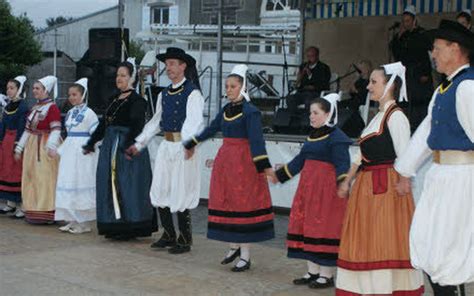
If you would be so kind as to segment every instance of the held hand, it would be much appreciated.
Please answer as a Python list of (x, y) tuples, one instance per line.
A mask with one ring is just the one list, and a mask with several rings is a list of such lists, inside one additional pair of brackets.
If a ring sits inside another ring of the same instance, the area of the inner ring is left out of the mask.
[(350, 186), (349, 182), (345, 181), (344, 181), (340, 183), (338, 187), (337, 194), (340, 198), (347, 198), (349, 196)]
[(267, 180), (272, 183), (275, 184), (279, 183), (278, 182), (278, 179), (275, 172), (272, 168), (268, 168), (264, 170), (265, 175), (267, 176)]
[(47, 155), (52, 158), (56, 158), (58, 155), (56, 150), (48, 148), (47, 151)]
[(83, 151), (81, 152), (85, 155), (95, 152), (94, 151), (93, 145), (92, 147), (88, 145), (83, 145), (85, 146), (82, 146)]
[(187, 160), (191, 159), (193, 156), (195, 152), (195, 147), (194, 147), (190, 149), (184, 149), (185, 154), (184, 159)]
[(17, 162), (21, 160), (21, 153), (14, 153), (14, 158), (16, 162), (17, 160)]
[(140, 152), (136, 147), (135, 145), (132, 145), (125, 150), (125, 154), (129, 156), (129, 157), (133, 157), (139, 155), (140, 153)]
[(411, 192), (411, 183), (410, 178), (400, 176), (399, 182), (394, 186), (396, 186), (395, 188), (399, 196), (404, 196), (408, 194)]

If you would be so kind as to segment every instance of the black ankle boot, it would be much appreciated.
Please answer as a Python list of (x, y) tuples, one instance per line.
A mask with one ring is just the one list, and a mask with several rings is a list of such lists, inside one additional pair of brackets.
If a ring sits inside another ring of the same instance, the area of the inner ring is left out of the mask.
[(159, 240), (150, 245), (151, 248), (162, 249), (168, 247), (172, 247), (176, 246), (176, 237), (169, 234), (167, 233), (169, 232), (165, 231)]
[(169, 249), (168, 252), (171, 254), (180, 254), (188, 252), (190, 252), (191, 248), (191, 242), (187, 240), (186, 239), (181, 233), (177, 240), (176, 245)]
[(178, 213), (177, 212), (179, 231), (180, 229), (180, 234), (177, 240), (176, 246), (170, 249), (169, 248), (169, 253), (174, 254), (180, 254), (188, 252), (191, 250), (192, 240), (192, 236), (191, 217), (189, 209)]

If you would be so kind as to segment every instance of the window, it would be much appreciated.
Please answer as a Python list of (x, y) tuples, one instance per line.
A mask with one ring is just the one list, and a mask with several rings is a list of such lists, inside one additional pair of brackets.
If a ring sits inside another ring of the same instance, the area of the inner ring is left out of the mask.
[(152, 16), (151, 19), (153, 24), (169, 24), (169, 7), (152, 7), (151, 12)]

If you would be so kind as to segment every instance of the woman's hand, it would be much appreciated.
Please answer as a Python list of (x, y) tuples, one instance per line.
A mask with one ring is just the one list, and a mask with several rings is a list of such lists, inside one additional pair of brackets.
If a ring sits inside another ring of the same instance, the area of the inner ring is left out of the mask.
[(52, 158), (56, 158), (58, 156), (57, 151), (57, 150), (49, 148), (47, 150), (47, 155)]
[(264, 170), (265, 175), (267, 176), (267, 180), (272, 183), (275, 184), (279, 183), (278, 182), (278, 179), (274, 170), (272, 169), (274, 168), (268, 168)]
[(350, 186), (350, 185), (349, 181), (342, 181), (339, 185), (338, 187), (337, 194), (340, 198), (346, 198), (349, 196)]
[(17, 161), (17, 162), (21, 160), (21, 153), (16, 153), (15, 151), (14, 156), (15, 161)]
[(184, 159), (187, 160), (188, 160), (192, 158), (195, 152), (195, 147), (194, 147), (190, 149), (184, 149), (184, 154), (185, 152)]
[(129, 160), (130, 160), (134, 157), (140, 154), (140, 152), (135, 145), (132, 145), (126, 149), (125, 152), (125, 157)]
[(85, 155), (86, 155), (94, 152), (95, 150), (93, 145), (85, 145), (83, 146), (82, 147), (84, 156)]
[(410, 193), (411, 191), (411, 182), (410, 178), (400, 176), (399, 182), (395, 185), (395, 188), (397, 192), (400, 196), (404, 196)]

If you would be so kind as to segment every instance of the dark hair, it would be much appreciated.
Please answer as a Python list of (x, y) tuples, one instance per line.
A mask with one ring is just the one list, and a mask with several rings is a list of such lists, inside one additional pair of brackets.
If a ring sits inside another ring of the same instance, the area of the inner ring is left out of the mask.
[[(326, 113), (329, 113), (331, 109), (331, 103), (328, 101), (322, 98), (318, 97), (310, 102), (310, 105), (317, 104), (320, 108), (320, 109)], [(331, 117), (330, 122), (333, 122), (335, 118), (336, 114), (335, 112), (332, 116), (332, 119)]]
[(466, 19), (468, 23), (471, 23), (472, 16), (466, 12), (462, 11), (458, 13), (456, 17), (457, 20), (458, 18), (462, 17)]
[(69, 88), (73, 88), (73, 87), (79, 90), (79, 92), (83, 95), (85, 91), (85, 89), (82, 85), (75, 83), (74, 84), (69, 87)]
[(7, 82), (7, 84), (10, 83), (10, 82), (15, 84), (18, 90), (20, 88), (21, 84), (20, 82), (14, 79), (9, 79)]
[[(12, 83), (14, 83), (17, 89), (18, 91), (19, 89), (21, 85), (22, 84), (18, 81), (14, 79), (9, 79), (7, 82), (7, 84), (11, 82)], [(18, 96), (22, 96), (25, 92), (25, 87), (23, 87), (22, 91), (19, 95), (18, 93)]]
[(243, 85), (244, 80), (243, 77), (239, 76), (241, 75), (233, 74), (231, 74), (226, 77), (228, 78), (237, 78), (240, 84)]
[[(394, 81), (393, 84), (393, 96), (396, 101), (399, 96), (401, 90), (402, 82), (401, 78), (397, 76)], [(378, 67), (374, 70), (378, 70), (382, 71), (385, 77), (385, 81), (388, 82), (391, 78), (392, 75), (390, 75), (386, 74), (385, 68), (381, 66), (379, 67)]]
[(315, 51), (317, 56), (319, 56), (320, 52), (320, 49), (318, 47), (314, 46), (311, 46), (307, 48), (306, 51), (306, 52), (310, 50), (314, 50)]
[[(126, 61), (125, 61), (118, 64), (117, 69), (117, 70), (122, 67), (126, 68), (130, 77), (132, 78), (134, 67), (130, 62)], [(137, 86), (138, 80), (136, 76), (135, 75), (135, 80), (132, 86), (135, 87)]]

